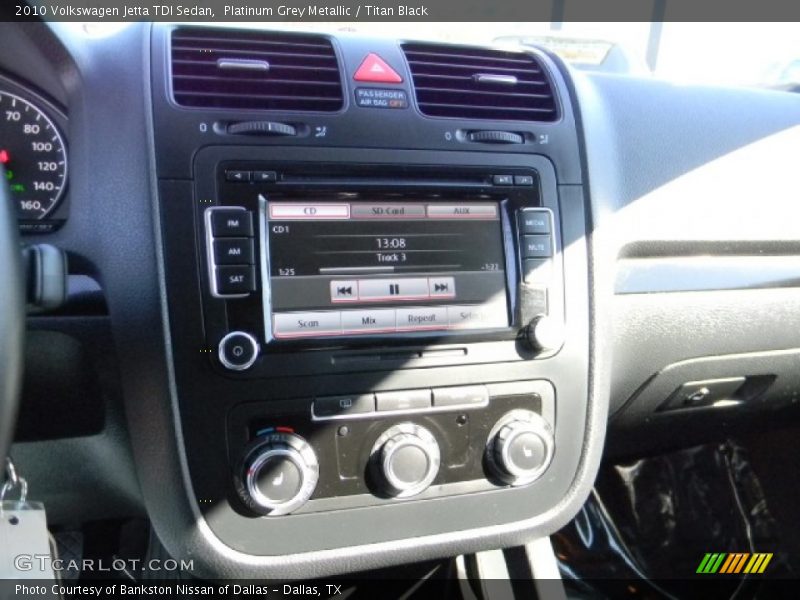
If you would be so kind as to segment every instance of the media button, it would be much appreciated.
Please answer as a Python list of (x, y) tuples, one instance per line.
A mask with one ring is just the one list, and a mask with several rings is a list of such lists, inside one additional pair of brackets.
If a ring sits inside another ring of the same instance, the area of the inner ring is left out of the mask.
[(447, 307), (420, 307), (418, 308), (399, 308), (396, 310), (397, 316), (397, 330), (421, 330), (446, 329), (448, 326)]
[(342, 311), (341, 316), (341, 321), (343, 333), (362, 333), (391, 332), (395, 331), (396, 325), (396, 314), (394, 309), (379, 309), (373, 310), (365, 309), (363, 310)]
[(416, 390), (408, 390), (388, 392), (379, 392), (375, 394), (377, 410), (379, 412), (424, 409), (431, 407), (431, 393), (430, 389), (418, 389)]
[(429, 280), (429, 292), (431, 298), (455, 298), (455, 281), (453, 277), (431, 277)]
[(501, 305), (493, 306), (483, 306), (479, 305), (471, 306), (462, 306), (454, 305), (447, 307), (449, 325), (454, 328), (459, 329), (478, 329), (499, 328), (508, 326), (508, 320), (504, 309)]
[(358, 281), (359, 297), (360, 301), (399, 301), (425, 299), (429, 297), (428, 278), (408, 278), (406, 279), (362, 279)]
[(358, 281), (354, 280), (334, 280), (330, 282), (330, 287), (331, 301), (335, 303), (346, 302), (358, 302)]
[(340, 311), (319, 311), (318, 312), (290, 313), (274, 313), (273, 318), (273, 330), (276, 338), (290, 338), (311, 336), (336, 335), (341, 335), (341, 324)]
[(520, 225), (521, 233), (526, 234), (547, 234), (551, 232), (550, 219), (550, 215), (548, 211), (530, 210), (524, 210), (519, 212), (520, 218)]
[(471, 203), (467, 204), (430, 204), (427, 208), (428, 218), (453, 219), (495, 219), (498, 215), (498, 207), (494, 204), (480, 204)]

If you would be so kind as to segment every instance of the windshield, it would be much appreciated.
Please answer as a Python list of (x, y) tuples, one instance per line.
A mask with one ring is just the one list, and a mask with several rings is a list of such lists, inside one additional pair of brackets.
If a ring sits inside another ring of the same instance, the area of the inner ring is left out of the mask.
[[(677, 22), (587, 23), (572, 22), (554, 23), (350, 23), (328, 23), (331, 29), (357, 32), (380, 36), (480, 44), (492, 43), (516, 46), (541, 45), (549, 48), (579, 69), (626, 75), (650, 76), (684, 84), (697, 84), (769, 87), (779, 89), (792, 89), (800, 85), (800, 23), (681, 23)], [(319, 28), (319, 24), (290, 24), (291, 28), (306, 29)]]

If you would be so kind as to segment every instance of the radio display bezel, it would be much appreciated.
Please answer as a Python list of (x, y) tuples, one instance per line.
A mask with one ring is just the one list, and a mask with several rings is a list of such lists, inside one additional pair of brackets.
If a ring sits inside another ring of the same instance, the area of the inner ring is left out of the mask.
[[(261, 251), (260, 256), (261, 284), (264, 312), (264, 341), (269, 344), (302, 340), (306, 341), (337, 340), (370, 337), (374, 338), (393, 337), (399, 334), (446, 335), (467, 329), (470, 334), (491, 331), (503, 331), (511, 327), (512, 317), (508, 276), (506, 272), (515, 268), (513, 257), (505, 246), (503, 230), (508, 224), (508, 216), (498, 201), (459, 200), (459, 204), (465, 206), (491, 205), (496, 207), (496, 217), (488, 220), (495, 229), (498, 256), (492, 257), (502, 264), (497, 273), (503, 280), (502, 301), (496, 298), (490, 306), (481, 304), (484, 314), (489, 313), (489, 320), (498, 322), (483, 327), (475, 326), (461, 329), (448, 323), (426, 328), (420, 327), (403, 328), (400, 324), (393, 325), (390, 330), (356, 332), (347, 330), (341, 325), (342, 331), (314, 334), (281, 335), (277, 327), (277, 317), (302, 317), (305, 312), (322, 316), (338, 314), (342, 320), (352, 311), (377, 313), (395, 310), (399, 316), (404, 310), (423, 310), (437, 316), (454, 312), (463, 302), (456, 299), (444, 301), (433, 298), (377, 303), (366, 300), (354, 301), (345, 306), (334, 304), (332, 297), (330, 306), (320, 305), (312, 309), (288, 305), (276, 310), (275, 286), (286, 282), (278, 280), (273, 270), (274, 246), (270, 239), (273, 221), (270, 217), (271, 206), (310, 203), (319, 206), (354, 206), (367, 201), (363, 198), (355, 200), (332, 197), (324, 199), (282, 198), (273, 200), (266, 194), (259, 194), (258, 215)], [(393, 198), (393, 203), (424, 207), (428, 211), (432, 205), (445, 206), (442, 202), (411, 196)], [(420, 268), (410, 271), (408, 278), (418, 279), (436, 276), (437, 272)], [(383, 281), (384, 276), (363, 275), (357, 280), (359, 287), (373, 281)], [(302, 281), (310, 287), (300, 291), (310, 295), (315, 279), (328, 280), (325, 276), (321, 275)], [(420, 232), (429, 221), (417, 219), (395, 219), (405, 223), (420, 224)], [(392, 278), (402, 284), (406, 277), (386, 274), (387, 279)], [(457, 278), (464, 273), (452, 270), (445, 274)], [(349, 224), (364, 223), (348, 219), (341, 219)], [(342, 275), (337, 279), (350, 279), (356, 275)], [(386, 200), (369, 202), (374, 205), (385, 204)], [(331, 220), (329, 226), (338, 222)]]
[[(253, 213), (256, 237), (257, 269), (257, 292), (246, 297), (222, 301), (210, 300), (204, 309), (211, 344), (215, 343), (216, 331), (244, 330), (256, 333), (261, 343), (261, 355), (288, 359), (299, 351), (306, 356), (298, 365), (332, 359), (331, 367), (338, 371), (352, 360), (335, 356), (353, 356), (353, 364), (363, 364), (376, 358), (369, 349), (382, 348), (390, 353), (380, 359), (400, 360), (409, 365), (420, 356), (430, 356), (436, 363), (454, 360), (449, 354), (430, 354), (435, 347), (458, 344), (462, 352), (473, 352), (468, 345), (483, 342), (511, 342), (509, 359), (525, 359), (525, 350), (519, 346), (520, 329), (546, 304), (545, 311), (553, 311), (563, 319), (563, 283), (557, 205), (544, 199), (539, 171), (530, 167), (496, 167), (460, 166), (452, 170), (433, 165), (397, 166), (387, 164), (317, 163), (239, 160), (218, 160), (209, 171), (199, 171), (198, 203), (200, 210), (198, 223), (202, 226), (202, 215), (207, 207), (244, 207)], [(308, 197), (333, 199), (341, 198), (397, 201), (403, 197), (435, 201), (496, 202), (500, 208), (509, 322), (507, 327), (487, 329), (448, 329), (429, 331), (364, 334), (275, 340), (268, 337), (265, 326), (269, 308), (261, 297), (265, 278), (260, 257), (266, 245), (257, 205), (259, 194), (282, 201)], [(553, 238), (553, 270), (555, 277), (548, 293), (523, 285), (518, 239), (517, 211), (524, 208), (536, 208), (548, 212), (555, 228)], [(269, 170), (278, 175), (267, 183), (233, 183), (226, 180), (225, 172), (236, 169)], [(494, 185), (492, 172), (531, 177), (533, 183), (526, 186)], [(203, 263), (204, 293), (208, 294), (212, 276), (208, 257), (200, 257)], [(312, 360), (308, 350), (317, 350), (320, 357)], [(253, 370), (260, 373), (260, 359)]]

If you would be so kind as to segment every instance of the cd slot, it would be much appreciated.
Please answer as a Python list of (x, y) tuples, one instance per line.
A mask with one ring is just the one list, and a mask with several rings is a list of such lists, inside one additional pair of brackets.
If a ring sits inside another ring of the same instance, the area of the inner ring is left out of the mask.
[(443, 178), (445, 177), (404, 179), (379, 177), (337, 177), (321, 175), (293, 175), (285, 172), (277, 183), (279, 187), (295, 185), (300, 186), (328, 188), (339, 188), (346, 186), (357, 188), (380, 188), (385, 189), (389, 188), (394, 190), (403, 189), (436, 188), (483, 189), (492, 184), (488, 176), (467, 179)]
[(373, 349), (368, 352), (350, 353), (335, 355), (332, 360), (334, 364), (348, 364), (368, 362), (372, 363), (379, 362), (394, 362), (398, 361), (405, 362), (412, 360), (426, 360), (449, 359), (463, 357), (467, 356), (468, 352), (466, 347), (460, 347), (456, 348), (427, 349), (419, 350), (398, 350), (376, 351)]

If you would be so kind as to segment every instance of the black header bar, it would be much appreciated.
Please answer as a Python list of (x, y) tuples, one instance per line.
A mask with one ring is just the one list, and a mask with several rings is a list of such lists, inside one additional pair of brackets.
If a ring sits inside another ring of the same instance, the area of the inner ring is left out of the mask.
[(0, 20), (13, 21), (131, 22), (136, 21), (183, 22), (447, 22), (637, 22), (724, 21), (735, 22), (750, 21), (759, 22), (800, 20), (800, 3), (792, 0), (761, 0), (757, 2), (742, 0), (588, 0), (408, 0), (404, 2), (395, 0), (59, 0), (4, 0), (0, 9)]

